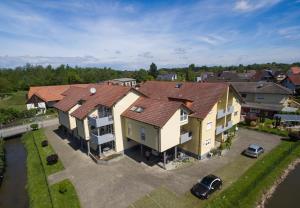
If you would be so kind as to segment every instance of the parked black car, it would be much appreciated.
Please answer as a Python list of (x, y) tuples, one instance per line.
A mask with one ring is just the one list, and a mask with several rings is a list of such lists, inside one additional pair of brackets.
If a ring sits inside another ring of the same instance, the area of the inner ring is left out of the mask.
[(210, 174), (202, 179), (199, 183), (195, 184), (191, 190), (192, 194), (193, 194), (199, 198), (202, 199), (208, 199), (209, 195), (213, 193), (215, 191), (219, 189), (221, 189), (223, 181), (218, 177), (214, 175)]

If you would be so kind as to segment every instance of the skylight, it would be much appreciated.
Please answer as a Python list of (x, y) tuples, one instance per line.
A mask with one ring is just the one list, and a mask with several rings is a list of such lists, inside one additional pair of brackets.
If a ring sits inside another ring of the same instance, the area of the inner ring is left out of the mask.
[(143, 107), (133, 106), (133, 108), (132, 106), (130, 110), (136, 112), (140, 113), (144, 111), (144, 108)]

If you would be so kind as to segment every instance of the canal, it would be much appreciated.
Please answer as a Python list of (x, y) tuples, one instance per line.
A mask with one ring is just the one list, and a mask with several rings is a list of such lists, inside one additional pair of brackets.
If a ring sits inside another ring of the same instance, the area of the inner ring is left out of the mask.
[(289, 174), (285, 180), (278, 186), (275, 192), (272, 196), (267, 202), (265, 207), (268, 208), (273, 208), (294, 207), (299, 207), (300, 205), (299, 188), (300, 190), (300, 179), (299, 181), (300, 175), (300, 164), (298, 164), (295, 169), (291, 172)]
[(28, 208), (28, 196), (25, 188), (26, 184), (26, 152), (19, 136), (14, 138), (8, 139), (5, 141), (6, 157), (6, 164), (7, 164), (3, 182), (0, 188), (0, 208)]

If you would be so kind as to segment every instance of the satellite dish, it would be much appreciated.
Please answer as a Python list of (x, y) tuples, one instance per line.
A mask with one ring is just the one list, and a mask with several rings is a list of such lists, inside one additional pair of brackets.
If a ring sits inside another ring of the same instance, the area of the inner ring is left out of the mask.
[(94, 88), (90, 88), (90, 92), (91, 94), (95, 94), (96, 92), (96, 88), (92, 87)]

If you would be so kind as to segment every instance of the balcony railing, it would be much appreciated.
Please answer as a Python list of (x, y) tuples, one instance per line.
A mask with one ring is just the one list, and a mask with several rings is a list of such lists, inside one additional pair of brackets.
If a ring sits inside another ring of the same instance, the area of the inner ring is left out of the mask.
[(182, 144), (186, 142), (191, 140), (192, 138), (192, 132), (181, 132), (180, 139), (180, 144)]
[(232, 106), (228, 106), (227, 110), (225, 112), (225, 109), (218, 110), (217, 115), (217, 119), (219, 119), (225, 117), (225, 116), (230, 114), (234, 112), (234, 107)]
[(112, 141), (116, 140), (115, 139), (115, 138), (114, 134), (110, 133), (109, 133), (102, 135), (97, 135), (93, 133), (91, 133), (91, 142), (95, 144), (99, 145)]
[(225, 126), (223, 125), (217, 126), (216, 131), (216, 135), (217, 135), (231, 128), (233, 125), (232, 121), (228, 121), (227, 125)]
[(90, 125), (96, 127), (96, 128), (108, 125), (113, 124), (113, 119), (112, 115), (108, 115), (110, 116), (102, 117), (89, 117), (88, 120)]

